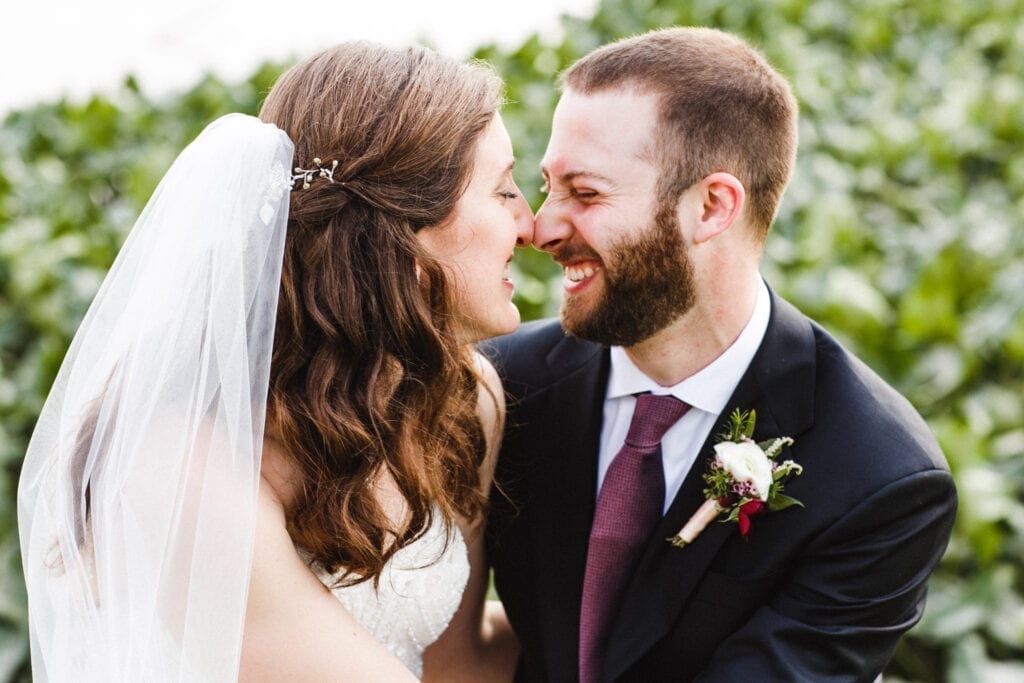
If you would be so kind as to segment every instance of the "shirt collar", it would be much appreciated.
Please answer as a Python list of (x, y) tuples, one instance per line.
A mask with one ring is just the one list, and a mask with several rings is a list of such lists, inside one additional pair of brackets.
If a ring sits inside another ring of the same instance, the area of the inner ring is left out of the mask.
[(644, 392), (672, 395), (695, 408), (717, 415), (725, 409), (728, 400), (751, 362), (765, 335), (769, 321), (771, 306), (769, 291), (763, 280), (759, 277), (755, 305), (750, 319), (736, 340), (715, 360), (693, 375), (671, 387), (661, 387), (638, 368), (620, 346), (610, 348), (611, 364), (605, 400), (618, 398)]

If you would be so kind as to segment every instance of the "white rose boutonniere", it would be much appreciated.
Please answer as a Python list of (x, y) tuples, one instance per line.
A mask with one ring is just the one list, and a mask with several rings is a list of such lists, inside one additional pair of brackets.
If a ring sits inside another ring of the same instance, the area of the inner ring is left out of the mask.
[(752, 441), (724, 441), (714, 446), (716, 457), (722, 468), (736, 483), (734, 487), (736, 493), (763, 501), (767, 501), (772, 481), (772, 463), (761, 448)]
[(727, 432), (719, 435), (719, 442), (714, 446), (715, 456), (703, 477), (708, 486), (704, 490), (706, 501), (675, 536), (668, 539), (674, 546), (683, 547), (692, 542), (710, 522), (721, 515), (723, 522), (736, 522), (743, 538), (750, 533), (752, 517), (767, 511), (778, 511), (794, 505), (803, 506), (799, 501), (782, 493), (785, 481), (802, 473), (802, 467), (791, 460), (775, 461), (783, 447), (794, 443), (791, 437), (782, 437), (760, 442), (752, 441), (756, 417), (754, 410), (742, 412), (737, 409), (731, 414)]

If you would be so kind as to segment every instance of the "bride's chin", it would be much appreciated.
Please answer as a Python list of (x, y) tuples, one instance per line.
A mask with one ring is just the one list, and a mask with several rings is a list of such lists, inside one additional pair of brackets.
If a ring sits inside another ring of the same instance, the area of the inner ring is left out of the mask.
[(516, 306), (510, 302), (508, 304), (509, 312), (505, 322), (499, 329), (493, 332), (490, 336), (498, 336), (514, 332), (518, 328), (521, 323), (521, 316), (520, 312)]
[(481, 324), (473, 329), (462, 328), (458, 333), (459, 341), (466, 344), (474, 344), (485, 340), (514, 332), (519, 326), (521, 322), (520, 312), (514, 305), (508, 304), (511, 309), (501, 321), (490, 320), (487, 324)]

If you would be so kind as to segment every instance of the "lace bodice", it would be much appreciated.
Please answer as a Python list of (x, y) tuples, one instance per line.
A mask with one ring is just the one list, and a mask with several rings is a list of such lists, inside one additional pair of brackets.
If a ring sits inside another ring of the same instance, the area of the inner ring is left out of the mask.
[[(331, 588), (332, 592), (357, 620), (395, 655), (418, 677), (422, 677), (422, 657), (424, 649), (435, 641), (448, 625), (459, 604), (469, 576), (469, 566), (466, 545), (457, 527), (446, 549), (444, 524), (440, 514), (435, 514), (433, 524), (420, 539), (398, 551), (386, 565), (380, 577), (379, 588), (375, 590), (372, 580), (344, 588)], [(322, 582), (330, 588), (337, 578), (310, 565)]]

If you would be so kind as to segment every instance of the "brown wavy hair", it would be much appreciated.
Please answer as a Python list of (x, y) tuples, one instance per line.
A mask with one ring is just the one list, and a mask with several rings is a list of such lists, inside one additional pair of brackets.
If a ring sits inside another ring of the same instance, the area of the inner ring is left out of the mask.
[[(470, 348), (459, 339), (452, 312), (454, 298), (441, 265), (420, 247), (415, 235), (423, 227), (441, 225), (450, 217), (471, 176), (476, 143), (502, 103), (502, 83), (492, 70), (480, 64), (461, 64), (420, 46), (401, 50), (357, 41), (324, 51), (290, 69), (274, 85), (259, 116), (283, 129), (295, 143), (294, 166), (313, 169), (316, 157), (328, 168), (337, 159), (333, 183), (321, 178), (292, 192), (271, 369), (267, 433), (280, 442), (300, 475), (297, 495), (285, 512), (292, 539), (331, 573), (343, 570), (342, 584), (376, 579), (395, 551), (421, 536), (439, 511), (449, 529), (455, 518), (478, 519), (486, 506), (478, 475), (485, 444), (476, 412), (478, 381)], [(405, 520), (390, 520), (374, 494), (373, 481), (389, 472), (409, 507)]]

